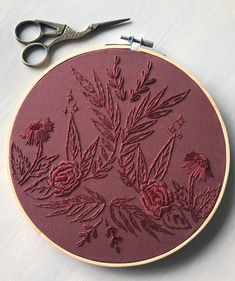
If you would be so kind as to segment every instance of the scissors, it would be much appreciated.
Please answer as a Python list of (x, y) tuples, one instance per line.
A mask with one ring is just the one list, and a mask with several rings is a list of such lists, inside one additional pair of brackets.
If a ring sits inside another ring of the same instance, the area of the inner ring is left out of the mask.
[[(29, 66), (33, 66), (34, 67), (42, 65), (48, 58), (52, 47), (56, 44), (63, 41), (83, 38), (95, 30), (105, 27), (116, 25), (130, 20), (130, 18), (121, 19), (110, 21), (90, 24), (86, 29), (80, 32), (75, 31), (66, 24), (61, 24), (57, 23), (38, 20), (28, 20), (20, 22), (15, 28), (15, 35), (17, 40), (22, 43), (26, 45), (22, 53), (22, 57), (23, 63)], [(31, 40), (24, 40), (21, 35), (22, 35), (22, 31), (26, 28), (32, 26), (36, 26), (39, 31), (39, 35), (35, 38)], [(29, 61), (29, 57), (31, 53), (40, 49), (44, 52), (44, 56), (41, 61), (35, 63)], [(55, 37), (55, 40), (46, 45), (43, 41), (44, 40), (51, 37)], [(53, 31), (47, 31), (44, 29), (49, 28), (53, 29)]]

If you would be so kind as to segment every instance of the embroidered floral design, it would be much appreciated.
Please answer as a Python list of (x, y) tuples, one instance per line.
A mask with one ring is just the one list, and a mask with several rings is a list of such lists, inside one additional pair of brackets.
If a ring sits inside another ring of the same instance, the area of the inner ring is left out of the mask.
[(170, 210), (172, 205), (173, 199), (173, 193), (169, 190), (167, 188), (167, 184), (156, 181), (151, 182), (142, 188), (140, 195), (141, 195), (140, 199), (144, 207), (145, 211), (148, 215), (157, 219), (161, 218), (161, 216), (169, 210)]
[(58, 165), (54, 165), (51, 169), (49, 173), (49, 177), (48, 181), (49, 185), (54, 189), (56, 195), (63, 196), (69, 194), (75, 189), (79, 187), (82, 175), (81, 171), (78, 165), (75, 161), (61, 161)]
[(29, 162), (28, 157), (24, 155), (22, 150), (13, 142), (11, 148), (11, 164), (13, 172), (13, 175), (20, 185), (22, 185), (32, 177), (37, 178), (41, 177), (43, 174), (47, 173), (51, 164), (59, 155), (43, 156), (43, 144), (48, 141), (50, 137), (49, 133), (53, 131), (54, 127), (54, 123), (51, 122), (48, 117), (37, 121), (31, 121), (28, 125), (24, 130), (21, 136), (22, 138), (26, 139), (26, 145), (36, 146), (36, 151), (34, 159), (32, 163)]
[(189, 174), (187, 190), (183, 185), (180, 186), (176, 181), (172, 181), (175, 188), (175, 196), (177, 203), (185, 209), (190, 211), (194, 222), (198, 222), (199, 219), (204, 218), (208, 215), (213, 208), (217, 199), (219, 195), (220, 188), (220, 184), (215, 188), (209, 187), (205, 192), (201, 192), (197, 195), (194, 194), (194, 186), (197, 179), (199, 183), (206, 182), (208, 177), (213, 177), (209, 161), (207, 157), (200, 153), (197, 153), (193, 151), (193, 152), (186, 154), (184, 159), (185, 163), (182, 168)]
[(54, 125), (49, 119), (50, 118), (44, 118), (46, 119), (41, 119), (37, 121), (31, 121), (28, 125), (23, 131), (22, 136), (23, 139), (26, 139), (26, 144), (33, 146), (34, 144), (36, 147), (39, 143), (48, 141), (49, 137), (50, 137), (49, 133), (53, 131)]
[(193, 151), (194, 152), (188, 153), (185, 157), (185, 163), (183, 167), (186, 172), (195, 179), (197, 179), (202, 182), (206, 182), (208, 176), (209, 177), (213, 177), (213, 175), (211, 171), (209, 160), (202, 154), (197, 153)]
[[(122, 130), (121, 135), (121, 145), (119, 151), (119, 158), (118, 162), (121, 169), (119, 171), (120, 177), (125, 184), (134, 188), (138, 193), (139, 189), (137, 179), (136, 155), (136, 151), (139, 146), (139, 143), (147, 138), (153, 134), (156, 131), (149, 128), (153, 127), (159, 119), (164, 117), (173, 111), (172, 107), (183, 101), (187, 96), (189, 94), (190, 90), (185, 91), (180, 94), (171, 97), (161, 102), (163, 97), (167, 91), (167, 87), (165, 87), (152, 98), (150, 98), (150, 93), (146, 96), (138, 106), (134, 106), (128, 115), (126, 119), (125, 126)], [(180, 123), (179, 127), (173, 135), (173, 137), (170, 142), (170, 145), (166, 149), (165, 157), (170, 156), (172, 148), (174, 144), (174, 140), (177, 135), (178, 138), (178, 130), (184, 123)], [(164, 161), (166, 170), (169, 163), (169, 158), (168, 161)], [(160, 173), (165, 173), (162, 169)], [(163, 152), (161, 156), (164, 156), (164, 152)], [(158, 159), (161, 161), (161, 158)]]
[[(209, 160), (202, 154), (194, 152), (186, 154), (183, 167), (189, 177), (187, 186), (179, 184), (174, 178), (170, 184), (166, 178), (176, 143), (183, 137), (182, 127), (185, 123), (182, 113), (173, 121), (168, 129), (170, 134), (149, 163), (146, 159), (142, 144), (154, 134), (159, 121), (173, 112), (181, 102), (185, 100), (190, 93), (190, 89), (168, 96), (168, 87), (164, 87), (153, 96), (151, 87), (157, 80), (151, 77), (152, 63), (148, 60), (146, 69), (142, 70), (140, 78), (136, 80), (136, 88), (129, 90), (124, 89), (124, 78), (121, 74), (120, 57), (114, 57), (113, 66), (105, 69), (109, 79), (104, 84), (95, 70), (91, 70), (91, 78), (87, 78), (72, 66), (71, 70), (86, 100), (91, 106), (93, 124), (99, 135), (84, 149), (79, 130), (79, 119), (75, 119), (75, 114), (79, 114), (78, 102), (72, 88), (66, 98), (66, 105), (62, 111), (68, 122), (68, 127), (65, 137), (65, 148), (64, 157), (52, 165), (59, 155), (44, 155), (43, 147), (49, 139), (54, 129), (54, 125), (49, 118), (44, 118), (30, 122), (21, 135), (26, 141), (26, 145), (34, 146), (35, 154), (33, 159), (24, 154), (23, 150), (13, 142), (11, 148), (11, 159), (12, 175), (25, 193), (37, 201), (36, 207), (48, 209), (47, 217), (66, 216), (71, 223), (82, 224), (82, 231), (78, 231), (78, 248), (97, 239), (99, 234), (103, 232), (111, 247), (120, 255), (121, 246), (124, 241), (122, 231), (126, 232), (137, 237), (144, 233), (148, 234), (158, 242), (162, 242), (164, 235), (173, 235), (178, 231), (192, 228), (192, 223), (196, 224), (202, 219), (206, 218), (212, 210), (220, 193), (220, 183), (214, 188), (209, 186), (203, 190), (198, 187), (194, 194), (194, 187), (195, 183), (201, 184), (206, 182), (208, 178), (213, 176)], [(104, 179), (115, 166), (115, 161), (119, 165), (118, 172), (122, 181), (127, 188), (131, 187), (136, 197), (112, 198), (109, 202), (99, 193), (91, 189), (93, 185), (84, 188), (84, 183), (88, 184), (91, 179)], [(129, 92), (129, 101), (132, 106), (124, 120), (119, 104), (124, 102), (127, 96)], [(104, 231), (100, 231), (101, 226)]]

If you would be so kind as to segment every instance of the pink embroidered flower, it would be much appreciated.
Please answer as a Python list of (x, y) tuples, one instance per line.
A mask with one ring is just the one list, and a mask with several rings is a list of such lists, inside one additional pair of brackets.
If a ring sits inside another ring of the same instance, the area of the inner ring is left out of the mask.
[(195, 179), (197, 179), (202, 182), (205, 182), (207, 179), (207, 177), (213, 177), (213, 175), (210, 168), (210, 164), (208, 159), (202, 154), (197, 153), (193, 151), (193, 152), (186, 154), (184, 161), (186, 162), (183, 167), (185, 171)]
[(171, 191), (167, 189), (166, 183), (162, 183), (157, 181), (153, 181), (148, 184), (148, 185), (144, 186), (141, 192), (141, 197), (140, 199), (144, 207), (145, 211), (148, 215), (153, 217), (155, 218), (159, 218), (171, 208), (173, 200), (173, 195)]
[(37, 146), (39, 143), (46, 142), (49, 138), (50, 137), (49, 133), (53, 131), (54, 123), (53, 123), (48, 119), (50, 118), (44, 118), (46, 119), (41, 119), (37, 121), (31, 121), (28, 125), (24, 130), (21, 136), (22, 136), (23, 139), (26, 139), (26, 144), (33, 146), (33, 145)]
[(50, 171), (49, 174), (49, 178), (48, 182), (50, 186), (54, 188), (54, 192), (59, 196), (67, 195), (69, 194), (80, 185), (81, 178), (82, 174), (80, 169), (79, 168), (77, 163), (73, 161), (61, 161), (58, 165), (54, 165)]

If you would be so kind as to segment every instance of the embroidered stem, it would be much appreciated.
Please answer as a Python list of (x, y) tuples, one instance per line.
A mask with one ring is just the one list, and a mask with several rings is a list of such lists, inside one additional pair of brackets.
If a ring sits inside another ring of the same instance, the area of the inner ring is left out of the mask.
[(109, 225), (108, 221), (105, 218), (105, 224), (107, 228), (106, 233), (106, 237), (109, 238), (110, 236), (111, 242), (110, 246), (115, 249), (118, 254), (120, 254), (121, 249), (120, 248), (119, 243), (124, 241), (122, 237), (117, 235), (117, 230), (118, 232), (117, 228), (113, 227), (114, 226)]
[(38, 147), (37, 145), (37, 150), (35, 158), (30, 168), (24, 175), (21, 179), (20, 178), (19, 184), (22, 185), (29, 179), (30, 175), (34, 170), (38, 163), (38, 161), (42, 155), (43, 146), (42, 142), (39, 142)]
[(194, 208), (194, 194), (193, 190), (195, 178), (194, 179), (193, 175), (190, 175), (189, 177), (188, 186), (189, 202), (190, 209), (192, 217), (195, 222), (199, 221), (198, 220), (195, 213)]
[(126, 91), (123, 86), (124, 82), (124, 78), (122, 77), (121, 76), (121, 69), (118, 65), (120, 62), (120, 58), (119, 56), (115, 56), (114, 61), (113, 69), (108, 68), (107, 66), (106, 70), (107, 76), (111, 79), (107, 81), (112, 89), (113, 88), (115, 93), (117, 97), (123, 101), (126, 99)]
[(95, 240), (98, 236), (97, 233), (97, 227), (102, 223), (103, 219), (102, 217), (97, 223), (92, 226), (90, 225), (85, 225), (82, 227), (88, 231), (80, 232), (78, 233), (78, 237), (81, 237), (81, 241), (80, 239), (77, 243), (78, 247), (79, 247), (83, 246), (85, 242), (89, 243), (92, 236)]
[(193, 204), (193, 190), (194, 182), (194, 178), (191, 174), (189, 177), (188, 184), (189, 200), (190, 207), (192, 210)]

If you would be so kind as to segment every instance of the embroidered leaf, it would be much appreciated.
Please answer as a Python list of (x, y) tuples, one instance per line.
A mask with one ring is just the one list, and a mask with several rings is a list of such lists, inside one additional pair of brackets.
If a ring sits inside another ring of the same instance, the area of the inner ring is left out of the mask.
[(87, 148), (82, 157), (82, 170), (84, 174), (84, 177), (88, 174), (90, 170), (93, 163), (95, 154), (96, 154), (97, 146), (99, 139), (99, 137), (97, 137), (93, 143)]
[(173, 111), (171, 110), (173, 109), (155, 109), (157, 110), (152, 110), (151, 112), (147, 114), (147, 117), (151, 119), (155, 119), (156, 120), (161, 118), (162, 117), (166, 116)]
[(172, 184), (173, 184), (175, 190), (174, 194), (175, 204), (177, 204), (177, 206), (184, 209), (189, 210), (190, 205), (189, 202), (189, 196), (188, 191), (183, 185), (179, 185), (176, 181), (172, 180)]
[(155, 124), (158, 121), (154, 119), (154, 120), (147, 121), (137, 125), (132, 128), (129, 132), (131, 133), (135, 132), (133, 133), (141, 132), (149, 128)]
[(119, 59), (114, 59), (113, 71), (109, 68), (106, 68), (106, 72), (110, 79), (111, 80), (108, 80), (109, 85), (113, 88), (115, 93), (117, 97), (123, 101), (126, 97), (126, 90), (123, 89), (124, 79), (125, 78), (121, 77), (121, 69), (118, 65), (120, 61), (120, 57)]
[(58, 157), (58, 155), (52, 155), (50, 156), (43, 156), (39, 158), (35, 167), (31, 173), (30, 174), (31, 177), (39, 177), (44, 174), (48, 172), (51, 165), (53, 161), (57, 159)]
[(114, 136), (112, 132), (108, 129), (106, 128), (104, 124), (96, 120), (92, 119), (93, 122), (98, 131), (102, 134), (101, 135), (109, 141), (112, 142), (114, 142)]
[(123, 206), (119, 206), (118, 208), (118, 212), (120, 217), (124, 223), (128, 231), (133, 234), (136, 235), (136, 233), (134, 229), (126, 216), (126, 215), (121, 207)]
[(157, 233), (162, 233), (172, 235), (172, 233), (164, 228), (149, 217), (138, 207), (132, 204), (128, 203), (135, 198), (120, 198), (113, 200), (110, 204), (110, 212), (111, 218), (116, 225), (127, 232), (129, 232), (137, 236), (138, 233), (144, 231), (153, 236), (158, 242), (159, 240)]
[(73, 222), (83, 222), (90, 221), (98, 217), (100, 213), (104, 210), (105, 204), (93, 203), (87, 203), (81, 211), (75, 218), (70, 221)]
[(146, 116), (151, 119), (155, 119), (156, 120), (169, 114), (173, 110), (172, 107), (177, 104), (184, 100), (186, 98), (190, 91), (190, 89), (178, 95), (170, 97), (171, 98), (167, 99), (164, 101), (159, 105), (158, 104), (160, 100), (165, 93), (167, 89), (167, 87), (166, 87), (162, 90), (148, 103), (146, 112)]
[(166, 226), (173, 229), (187, 229), (191, 228), (191, 226), (189, 222), (186, 218), (184, 214), (181, 210), (180, 208), (177, 208), (173, 206), (168, 212), (163, 215), (163, 221)]
[(108, 84), (106, 86), (106, 91), (105, 102), (107, 110), (111, 119), (113, 118), (114, 110), (113, 101), (110, 88)]
[(98, 76), (94, 70), (92, 71), (93, 75), (93, 76), (95, 83), (97, 91), (97, 95), (98, 95), (102, 105), (103, 106), (105, 102), (105, 95), (103, 86)]
[(175, 141), (175, 136), (172, 136), (164, 146), (160, 152), (157, 156), (150, 168), (149, 176), (153, 175), (153, 178), (159, 180), (159, 181), (163, 179), (167, 171), (170, 161)]
[(108, 130), (113, 130), (114, 128), (113, 129), (113, 124), (110, 120), (109, 118), (108, 118), (103, 114), (99, 111), (95, 109), (93, 109), (93, 110), (98, 118), (102, 123), (104, 127)]
[(120, 124), (121, 116), (120, 110), (118, 105), (117, 103), (115, 110), (114, 119), (115, 129), (117, 129), (118, 128)]
[(72, 67), (71, 66), (72, 70), (72, 71), (76, 79), (77, 79), (81, 86), (83, 88), (90, 93), (94, 93), (95, 91), (93, 86), (89, 80), (87, 79)]
[(13, 174), (13, 177), (18, 180), (29, 170), (31, 164), (30, 163), (28, 159), (23, 153), (21, 149), (13, 142), (11, 148), (11, 166)]
[(156, 80), (155, 78), (149, 79), (150, 72), (152, 67), (152, 63), (149, 61), (147, 64), (147, 69), (142, 71), (141, 73), (141, 77), (140, 78), (136, 80), (136, 86), (134, 90), (130, 90), (130, 101), (133, 102), (139, 100), (141, 95), (142, 94), (149, 91), (149, 86), (154, 83), (156, 82)]
[(150, 112), (157, 108), (157, 106), (160, 100), (163, 96), (165, 93), (167, 89), (167, 86), (164, 88), (153, 97), (150, 101), (147, 106), (147, 111)]
[(147, 93), (149, 94), (145, 97), (137, 108), (135, 112), (135, 119), (138, 119), (143, 116), (143, 115), (145, 111), (146, 103), (147, 105), (150, 95), (150, 93)]
[(81, 164), (81, 155), (82, 155), (81, 151), (81, 147), (80, 140), (78, 132), (74, 119), (73, 115), (71, 112), (69, 123), (67, 135), (66, 146), (66, 154), (67, 160), (71, 160), (76, 161), (80, 166)]
[(205, 218), (209, 215), (213, 208), (216, 202), (219, 195), (221, 186), (220, 185), (220, 184), (215, 188), (208, 187), (204, 192), (201, 192), (195, 197), (193, 205), (193, 209), (196, 219), (201, 219)]
[(118, 230), (116, 230), (118, 229), (114, 227), (110, 225), (109, 225), (108, 221), (105, 219), (107, 229), (106, 232), (106, 237), (111, 239), (111, 243), (110, 246), (115, 249), (118, 254), (119, 254), (121, 249), (120, 248), (119, 243), (124, 241), (122, 237), (117, 235)]
[(136, 153), (131, 153), (123, 160), (122, 165), (122, 166), (126, 167), (127, 165), (131, 164), (132, 160), (133, 161), (135, 154)]
[(123, 149), (122, 154), (124, 156), (128, 155), (129, 154), (138, 148), (139, 144), (131, 144), (133, 145), (128, 145)]
[(180, 94), (173, 96), (170, 98), (162, 102), (159, 107), (162, 108), (168, 108), (173, 106), (179, 103), (186, 98), (190, 91), (190, 89), (186, 91), (185, 91)]
[(96, 224), (92, 225), (83, 225), (83, 227), (85, 231), (84, 232), (80, 232), (76, 235), (81, 238), (77, 243), (78, 247), (80, 247), (84, 245), (84, 243), (90, 243), (90, 242), (92, 238), (97, 239), (98, 235), (97, 230), (98, 225), (100, 225), (103, 220), (102, 217)]
[(142, 151), (140, 147), (139, 146), (138, 153), (138, 164), (137, 168), (138, 180), (139, 186), (140, 186), (147, 182), (148, 178), (148, 173), (146, 161)]
[(111, 205), (110, 203), (110, 214), (111, 218), (115, 224), (125, 231), (127, 232), (127, 229), (121, 221), (120, 223), (120, 221), (117, 217), (115, 210), (115, 205)]
[(119, 204), (121, 204), (129, 202), (135, 199), (135, 197), (130, 197), (132, 198), (121, 198), (115, 199), (110, 202), (110, 205)]
[(84, 195), (80, 195), (61, 200), (56, 200), (45, 203), (35, 205), (38, 207), (51, 209), (52, 211), (46, 215), (49, 217), (61, 215), (72, 216), (76, 216), (70, 220), (73, 222), (82, 222), (91, 221), (98, 217), (103, 211), (105, 207), (106, 203), (104, 198), (99, 194), (87, 188), (86, 190), (90, 196)]
[(50, 185), (48, 184), (47, 179), (49, 178), (45, 177), (42, 177), (44, 178), (39, 178), (39, 179), (35, 181), (30, 183), (27, 187), (25, 187), (23, 191), (27, 193), (27, 195), (28, 195), (34, 199), (41, 200), (51, 197), (53, 195), (53, 191)]
[(86, 187), (87, 192), (95, 199), (98, 201), (105, 203), (105, 199), (98, 193), (91, 190), (87, 188)]
[(150, 131), (138, 133), (133, 136), (132, 135), (129, 139), (128, 137), (128, 143), (131, 144), (138, 142), (143, 140), (154, 133), (154, 131), (152, 130)]

